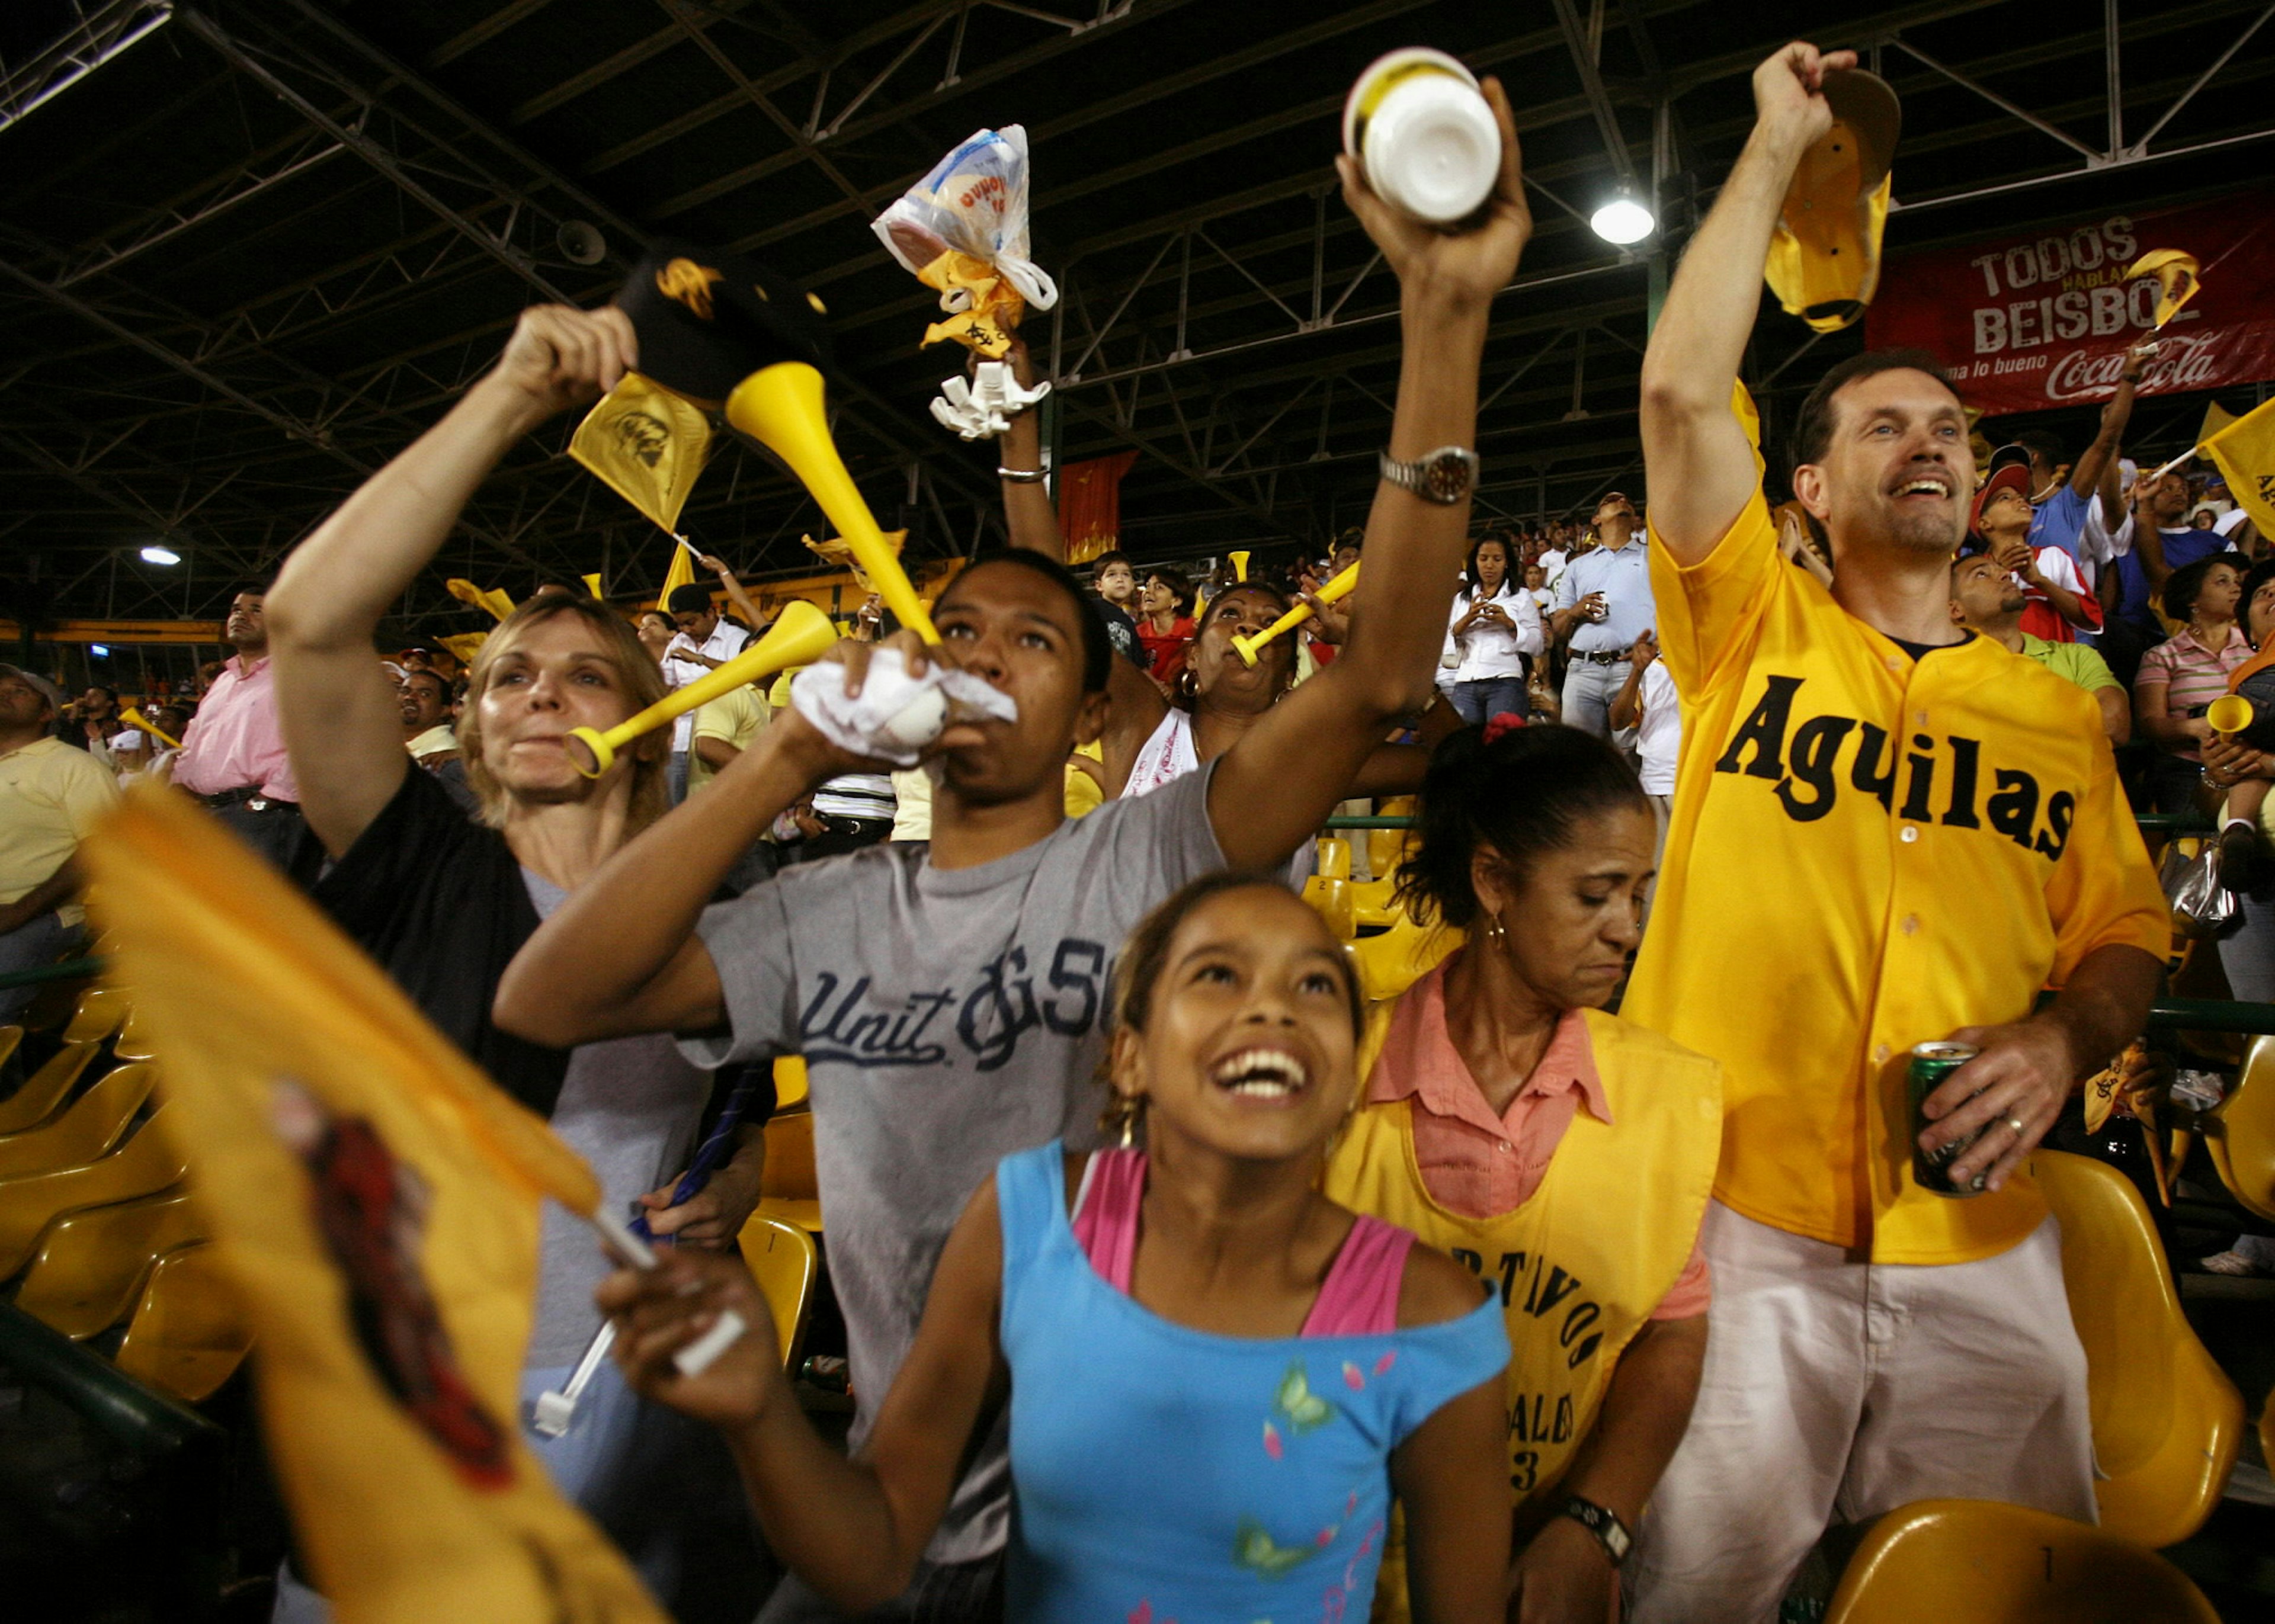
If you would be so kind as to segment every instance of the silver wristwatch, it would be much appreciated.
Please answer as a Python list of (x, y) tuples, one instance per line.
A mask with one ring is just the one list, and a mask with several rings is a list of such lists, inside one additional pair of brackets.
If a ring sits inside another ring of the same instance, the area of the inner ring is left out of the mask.
[(1450, 445), (1430, 452), (1414, 462), (1396, 462), (1386, 451), (1379, 456), (1379, 474), (1383, 481), (1412, 493), (1425, 501), (1440, 505), (1453, 505), (1468, 499), (1477, 485), (1481, 463), (1476, 452)]

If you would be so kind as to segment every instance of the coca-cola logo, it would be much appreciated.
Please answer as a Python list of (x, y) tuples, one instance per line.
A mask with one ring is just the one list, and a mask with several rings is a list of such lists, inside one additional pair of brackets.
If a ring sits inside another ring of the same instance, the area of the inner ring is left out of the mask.
[[(2159, 341), (2159, 353), (2145, 366), (2140, 392), (2162, 392), (2211, 388), (2217, 383), (2218, 345), (2221, 335), (2215, 333), (2196, 337), (2167, 336)], [(2105, 396), (2114, 390), (2126, 359), (2123, 351), (2072, 351), (2058, 359), (2050, 370), (2044, 387), (2047, 399), (2060, 403)]]

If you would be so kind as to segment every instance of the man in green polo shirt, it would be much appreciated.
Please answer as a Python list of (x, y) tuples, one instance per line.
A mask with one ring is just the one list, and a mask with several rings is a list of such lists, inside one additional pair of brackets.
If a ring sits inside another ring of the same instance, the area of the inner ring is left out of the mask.
[(2124, 744), (2130, 736), (2130, 707), (2126, 692), (2097, 651), (2079, 643), (2054, 644), (2021, 631), (2020, 623), (2027, 601), (2023, 585), (2012, 572), (2001, 568), (1986, 554), (1959, 558), (1952, 570), (1952, 620), (2036, 661), (2093, 695), (2100, 707), (2104, 728), (2112, 745)]

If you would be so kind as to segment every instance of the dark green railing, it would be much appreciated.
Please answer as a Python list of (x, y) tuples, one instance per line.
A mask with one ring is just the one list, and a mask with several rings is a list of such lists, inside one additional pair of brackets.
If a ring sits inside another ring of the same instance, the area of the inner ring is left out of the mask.
[(0, 975), (0, 990), (59, 981), (88, 978), (99, 974), (104, 968), (103, 961), (92, 957), (81, 957)]

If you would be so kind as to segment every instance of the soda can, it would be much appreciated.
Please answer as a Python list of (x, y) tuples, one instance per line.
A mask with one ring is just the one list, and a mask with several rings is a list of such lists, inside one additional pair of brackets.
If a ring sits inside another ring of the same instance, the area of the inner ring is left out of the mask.
[(1930, 1041), (1914, 1046), (1908, 1064), (1908, 1079), (1913, 1141), (1912, 1159), (1915, 1182), (1924, 1190), (1949, 1198), (1967, 1198), (1983, 1192), (1980, 1180), (1970, 1188), (1955, 1187), (1950, 1180), (1948, 1167), (1976, 1141), (1983, 1129), (1947, 1144), (1933, 1152), (1921, 1148), (1916, 1137), (1931, 1124), (1923, 1109), (1924, 1102), (1954, 1071), (1980, 1054), (1976, 1046), (1952, 1041)]

